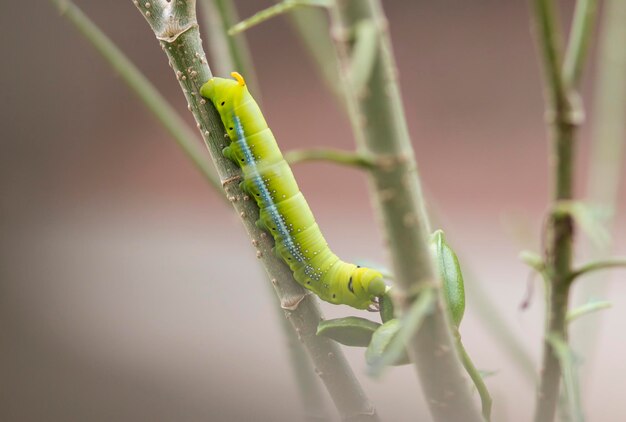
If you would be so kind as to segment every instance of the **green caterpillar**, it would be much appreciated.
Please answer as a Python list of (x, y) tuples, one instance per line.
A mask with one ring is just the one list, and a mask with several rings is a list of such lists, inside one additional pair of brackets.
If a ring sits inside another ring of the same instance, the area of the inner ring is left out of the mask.
[(234, 71), (231, 75), (236, 79), (212, 78), (201, 87), (200, 94), (212, 102), (219, 113), (224, 126), (232, 142), (222, 153), (242, 168), (243, 178), (241, 188), (255, 199), (260, 209), (260, 218), (257, 225), (272, 234), (276, 244), (275, 251), (290, 266), (296, 280), (324, 300), (334, 304), (344, 304), (359, 309), (375, 309), (379, 298), (386, 289), (381, 272), (341, 261), (329, 248), (304, 197), (300, 191), (289, 166), (283, 157), (274, 137), (257, 104), (249, 92), (242, 76)]

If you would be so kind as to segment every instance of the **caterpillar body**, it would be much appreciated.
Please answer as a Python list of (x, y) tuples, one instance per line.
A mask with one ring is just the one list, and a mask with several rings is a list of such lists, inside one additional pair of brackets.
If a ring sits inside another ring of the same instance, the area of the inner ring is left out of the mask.
[(260, 209), (260, 218), (256, 224), (271, 234), (275, 241), (275, 251), (290, 267), (297, 282), (318, 295), (321, 299), (334, 304), (344, 304), (360, 309), (373, 307), (386, 288), (382, 274), (377, 271), (341, 261), (329, 248), (304, 197), (300, 191), (290, 168), (283, 156), (257, 104), (249, 92), (242, 76), (233, 71), (233, 79), (212, 78), (201, 87), (200, 94), (212, 102), (220, 116), (231, 142), (223, 151), (224, 156), (235, 162), (242, 169), (243, 177), (241, 188), (254, 198)]

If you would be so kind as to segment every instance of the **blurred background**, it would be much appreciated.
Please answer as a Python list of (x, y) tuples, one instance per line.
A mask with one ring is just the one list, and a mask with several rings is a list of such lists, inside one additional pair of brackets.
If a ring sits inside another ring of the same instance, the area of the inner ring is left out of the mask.
[[(301, 411), (276, 310), (266, 280), (238, 218), (189, 163), (164, 130), (81, 35), (49, 3), (3, 2), (0, 6), (0, 24), (4, 31), (0, 142), (0, 419), (4, 421), (102, 421), (299, 420)], [(404, 102), (423, 183), (452, 244), (475, 282), (480, 282), (501, 313), (493, 318), (504, 320), (538, 363), (543, 321), (541, 286), (538, 281), (529, 309), (521, 310), (530, 271), (516, 258), (521, 248), (537, 249), (549, 191), (541, 77), (530, 28), (527, 2), (442, 0), (444, 1), (384, 1), (399, 69)], [(283, 149), (330, 146), (349, 150), (354, 145), (349, 126), (286, 19), (277, 18), (247, 33), (263, 93), (265, 115)], [(369, 200), (365, 176), (354, 170), (319, 162), (295, 166), (294, 172), (332, 249), (346, 260), (365, 259), (387, 265), (387, 256)], [(591, 420), (624, 420), (623, 381), (626, 377), (626, 343), (621, 322), (626, 318), (626, 287), (623, 273), (615, 271), (607, 295), (614, 306), (603, 314), (594, 361), (579, 356), (585, 371), (583, 398)], [(77, 4), (121, 47), (193, 126), (184, 98), (149, 27), (131, 2), (81, 2)], [(478, 368), (498, 372), (487, 380), (493, 396), (495, 420), (529, 420), (534, 406), (534, 387), (477, 316), (470, 294), (461, 334)], [(384, 420), (403, 421), (430, 418), (411, 367), (391, 368), (379, 382), (366, 377), (363, 349), (345, 349), (351, 363)], [(592, 118), (581, 130), (577, 190), (584, 194)], [(614, 238), (614, 254), (626, 255), (625, 198), (622, 194)], [(238, 0), (242, 18), (272, 3), (268, 1)], [(594, 68), (590, 68), (584, 83), (587, 109), (591, 111)], [(328, 318), (356, 313), (352, 309), (322, 304)], [(570, 1), (565, 3), (564, 13), (571, 13)]]

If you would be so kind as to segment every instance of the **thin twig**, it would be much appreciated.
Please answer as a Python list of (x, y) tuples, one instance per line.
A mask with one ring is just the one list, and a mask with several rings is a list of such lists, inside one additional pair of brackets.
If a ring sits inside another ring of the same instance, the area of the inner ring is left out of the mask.
[(261, 94), (256, 74), (252, 65), (252, 60), (248, 45), (243, 34), (238, 36), (231, 36), (227, 34), (228, 29), (238, 21), (238, 15), (233, 0), (201, 0), (201, 10), (205, 29), (208, 33), (208, 42), (210, 52), (215, 61), (216, 74), (224, 76), (230, 75), (231, 71), (236, 71), (244, 75), (246, 82), (256, 101), (261, 105)]
[(612, 307), (612, 303), (605, 301), (598, 301), (594, 302), (589, 302), (583, 305), (577, 307), (569, 311), (567, 315), (567, 324), (572, 323), (571, 322), (591, 313), (610, 308)]
[[(535, 413), (535, 422), (551, 422), (554, 418), (559, 392), (561, 369), (557, 355), (548, 337), (552, 334), (567, 339), (567, 329), (566, 316), (568, 305), (570, 284), (565, 280), (569, 273), (571, 267), (573, 236), (573, 223), (570, 214), (553, 214), (549, 221), (549, 233), (550, 237), (545, 260), (550, 277), (546, 284), (546, 319), (544, 331), (543, 361)], [(561, 47), (557, 17), (553, 0), (534, 0), (538, 42), (541, 50), (548, 94), (548, 114), (552, 123), (553, 173), (554, 180), (553, 197), (555, 201), (571, 198), (573, 138), (574, 132), (570, 114), (570, 102), (561, 73)]]
[(459, 350), (464, 367), (472, 380), (478, 392), (481, 399), (482, 413), (483, 417), (487, 422), (491, 420), (492, 399), (487, 387), (481, 374), (473, 363), (461, 340), (460, 334), (457, 333), (457, 349)]
[(626, 258), (614, 258), (606, 260), (591, 262), (571, 272), (568, 280), (571, 282), (580, 276), (585, 275), (591, 272), (613, 268), (626, 267)]
[(285, 160), (291, 164), (300, 163), (310, 161), (326, 161), (341, 165), (350, 166), (361, 168), (371, 168), (376, 165), (375, 160), (374, 160), (366, 155), (357, 153), (332, 149), (310, 149), (308, 150), (301, 150), (289, 151), (284, 154)]
[(249, 29), (272, 18), (288, 12), (296, 8), (307, 6), (312, 7), (328, 7), (331, 0), (285, 0), (275, 5), (269, 7), (238, 23), (229, 29), (228, 34), (232, 36)]
[(569, 86), (575, 86), (579, 84), (593, 31), (596, 18), (597, 0), (577, 0), (568, 45), (565, 55), (562, 69), (564, 82)]
[[(592, 114), (592, 127), (588, 176), (586, 187), (586, 199), (591, 203), (601, 204), (613, 213), (603, 222), (606, 231), (612, 232), (615, 224), (615, 213), (617, 202), (624, 185), (624, 153), (626, 141), (626, 69), (626, 24), (626, 2), (622, 0), (608, 0), (603, 3), (597, 58), (597, 75)], [(578, 322), (572, 331), (572, 346), (585, 360), (586, 364), (581, 368), (583, 372), (581, 378), (586, 382), (585, 373), (595, 374), (593, 356), (599, 344), (598, 337), (602, 331), (597, 328), (601, 317), (594, 317)], [(594, 298), (606, 297), (608, 286), (608, 279), (604, 273), (597, 273), (577, 289), (577, 304), (583, 304)], [(589, 260), (603, 259), (611, 253), (612, 243), (610, 239), (605, 245), (590, 244), (586, 254)]]
[[(338, 345), (330, 339), (316, 336), (317, 325), (322, 317), (315, 298), (296, 283), (288, 266), (279, 258), (272, 253), (273, 240), (254, 224), (259, 217), (259, 211), (255, 203), (235, 184), (227, 184), (225, 190), (257, 250), (257, 255), (262, 262), (280, 300), (281, 305), (307, 351), (338, 410), (344, 420), (374, 421), (378, 420), (374, 409), (355, 377)], [(222, 180), (227, 180), (240, 174), (240, 170), (220, 152), (225, 146), (225, 132), (215, 108), (200, 95), (199, 90), (203, 83), (212, 77), (201, 43), (196, 17), (195, 0), (154, 0), (149, 3), (134, 2), (157, 36), (170, 62), (209, 150), (213, 161)]]
[(293, 28), (312, 60), (313, 64), (321, 76), (323, 81), (342, 108), (346, 112), (344, 89), (337, 74), (338, 64), (334, 46), (330, 35), (328, 19), (326, 11), (320, 8), (298, 8), (293, 10), (288, 16)]
[[(563, 58), (558, 17), (554, 0), (533, 0), (536, 34), (541, 54), (548, 94), (547, 103), (547, 112), (551, 126), (553, 190), (553, 208), (563, 201), (571, 201), (573, 196), (575, 137), (577, 126), (582, 122), (582, 114), (578, 103), (574, 103), (573, 98), (578, 98), (575, 84), (580, 79), (578, 69), (582, 68), (588, 42), (580, 42), (590, 37), (587, 33), (593, 26), (590, 21), (573, 25), (572, 41), (569, 50), (567, 71), (572, 73), (567, 80), (562, 69)], [(574, 224), (571, 214), (554, 212), (550, 216), (548, 227), (548, 241), (545, 261), (548, 276), (546, 294), (546, 320), (544, 333), (543, 361), (539, 388), (537, 392), (537, 404), (535, 415), (535, 422), (551, 422), (554, 418), (559, 392), (560, 379), (562, 374), (561, 367), (556, 351), (549, 339), (555, 336), (567, 344), (568, 328), (566, 319), (571, 284), (568, 279), (571, 273), (574, 232)], [(580, 11), (577, 15), (580, 22)]]
[[(561, 73), (562, 53), (562, 44), (559, 20), (555, 5), (552, 0), (531, 0), (534, 4), (534, 16), (537, 36), (541, 51), (547, 89), (551, 107), (555, 108), (547, 110), (550, 113), (556, 113), (569, 107), (569, 102), (565, 84)], [(562, 115), (567, 114), (561, 112), (558, 117), (567, 117)]]
[(58, 7), (61, 12), (85, 37), (100, 53), (105, 60), (118, 72), (122, 79), (127, 85), (139, 98), (171, 135), (177, 144), (209, 183), (218, 191), (221, 189), (220, 183), (209, 163), (207, 155), (201, 144), (199, 139), (176, 112), (149, 81), (112, 41), (77, 7), (70, 0), (51, 0)]

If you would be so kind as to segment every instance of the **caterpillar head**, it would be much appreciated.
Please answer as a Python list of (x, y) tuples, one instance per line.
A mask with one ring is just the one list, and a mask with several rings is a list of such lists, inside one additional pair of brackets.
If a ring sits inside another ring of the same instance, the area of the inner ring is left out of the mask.
[(246, 82), (238, 72), (232, 72), (231, 75), (234, 79), (230, 79), (215, 77), (206, 82), (200, 89), (200, 94), (211, 101), (221, 115), (228, 114), (223, 111), (231, 111), (241, 104), (242, 100), (247, 92)]
[(371, 306), (375, 298), (381, 296), (385, 293), (386, 287), (381, 273), (373, 269), (362, 267), (356, 267), (347, 275), (347, 279), (337, 283), (332, 290), (331, 303), (345, 304), (358, 309), (366, 309)]
[(352, 285), (354, 292), (360, 291), (372, 298), (383, 295), (385, 292), (386, 286), (383, 280), (383, 276), (380, 272), (373, 269), (362, 267), (356, 267), (352, 274)]

